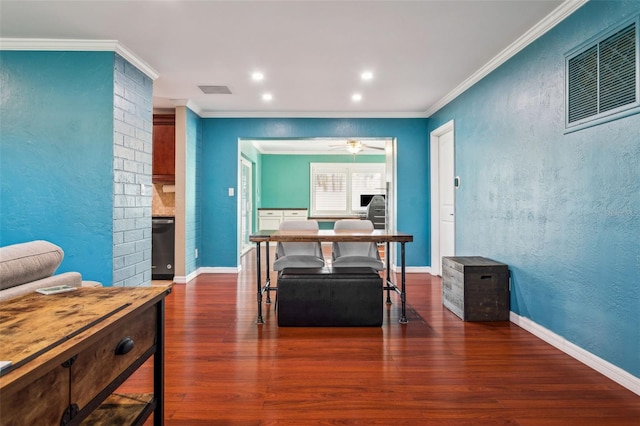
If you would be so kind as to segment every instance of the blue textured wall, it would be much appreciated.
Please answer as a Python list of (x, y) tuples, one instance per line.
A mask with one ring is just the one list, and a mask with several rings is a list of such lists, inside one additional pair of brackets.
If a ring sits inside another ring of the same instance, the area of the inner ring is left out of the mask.
[(640, 1), (621, 2), (589, 2), (562, 23), (431, 117), (429, 126), (432, 130), (451, 119), (455, 120), (455, 167), (463, 185), (456, 193), (456, 255), (485, 255), (509, 264), (512, 274), (512, 310), (636, 376), (640, 376), (640, 171), (640, 114), (564, 135), (564, 54), (592, 36), (640, 11)]
[(429, 169), (427, 119), (358, 119), (292, 118), (288, 119), (266, 118), (212, 118), (203, 120), (202, 226), (203, 250), (202, 266), (221, 267), (237, 267), (237, 199), (228, 195), (228, 188), (237, 186), (238, 138), (296, 138), (319, 137), (396, 137), (398, 148), (398, 230), (414, 234), (414, 241), (406, 246), (406, 261), (408, 266), (424, 266), (430, 264), (428, 201)]
[(196, 270), (201, 264), (200, 257), (195, 258), (195, 249), (201, 247), (201, 222), (200, 207), (201, 199), (200, 176), (202, 164), (202, 119), (187, 107), (186, 112), (186, 155), (185, 198), (185, 209), (186, 215), (185, 222), (186, 226), (185, 257), (185, 275), (188, 275)]
[(66, 256), (57, 272), (80, 271), (85, 279), (110, 283), (112, 279), (113, 161), (113, 129), (114, 95), (113, 88), (114, 52), (34, 52), (0, 51), (0, 244), (4, 245), (38, 239), (48, 240), (62, 247)]
[(262, 172), (260, 177), (262, 184), (262, 197), (260, 207), (267, 208), (281, 208), (296, 207), (310, 209), (310, 164), (315, 162), (320, 163), (384, 163), (386, 158), (382, 155), (359, 155), (355, 157), (348, 155), (262, 155)]

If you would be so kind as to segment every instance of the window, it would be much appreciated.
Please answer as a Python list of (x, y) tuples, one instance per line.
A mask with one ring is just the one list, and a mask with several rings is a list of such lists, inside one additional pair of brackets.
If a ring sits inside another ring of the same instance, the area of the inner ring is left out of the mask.
[(385, 165), (381, 163), (311, 163), (310, 171), (311, 175), (311, 211), (310, 216), (335, 216), (354, 215), (365, 211), (367, 206), (361, 206), (361, 195), (368, 194), (385, 194)]
[(632, 22), (628, 22), (575, 49), (566, 56), (567, 91), (566, 128), (581, 128), (640, 112), (638, 56), (638, 16)]

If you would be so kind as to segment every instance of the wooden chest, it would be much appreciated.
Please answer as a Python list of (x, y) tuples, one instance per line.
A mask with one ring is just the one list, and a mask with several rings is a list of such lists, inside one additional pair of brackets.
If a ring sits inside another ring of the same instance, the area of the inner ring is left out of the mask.
[(510, 305), (509, 274), (507, 265), (482, 257), (443, 257), (442, 272), (443, 305), (452, 312), (465, 321), (504, 321), (509, 320)]

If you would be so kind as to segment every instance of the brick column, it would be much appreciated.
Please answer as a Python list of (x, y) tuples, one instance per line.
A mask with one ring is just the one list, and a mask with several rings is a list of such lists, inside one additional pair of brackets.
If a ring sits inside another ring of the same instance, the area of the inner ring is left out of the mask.
[(113, 286), (132, 286), (149, 285), (151, 281), (151, 222), (152, 188), (151, 184), (152, 166), (152, 80), (142, 72), (115, 53), (114, 70), (114, 154), (113, 174), (114, 186), (113, 223)]

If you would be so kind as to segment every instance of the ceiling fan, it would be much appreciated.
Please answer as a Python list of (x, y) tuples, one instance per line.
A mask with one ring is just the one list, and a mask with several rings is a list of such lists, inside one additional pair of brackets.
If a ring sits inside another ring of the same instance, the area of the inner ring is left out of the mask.
[(345, 144), (331, 145), (333, 147), (344, 147), (349, 152), (354, 155), (354, 156), (360, 152), (365, 148), (384, 151), (386, 148), (373, 146), (354, 139), (349, 139), (351, 140), (347, 140)]

